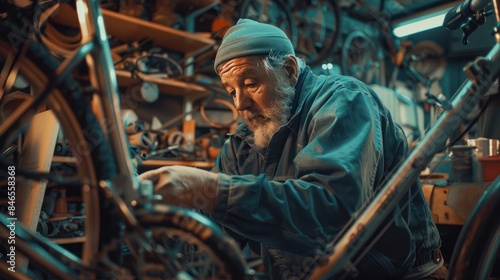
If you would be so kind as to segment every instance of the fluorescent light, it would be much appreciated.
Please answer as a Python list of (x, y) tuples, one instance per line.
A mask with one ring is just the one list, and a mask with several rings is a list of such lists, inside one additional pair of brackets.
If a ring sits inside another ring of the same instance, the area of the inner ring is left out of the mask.
[(435, 27), (442, 26), (445, 16), (449, 9), (446, 9), (441, 11), (437, 14), (423, 16), (418, 18), (402, 22), (396, 25), (393, 31), (394, 35), (398, 37), (403, 37), (420, 32), (435, 28)]

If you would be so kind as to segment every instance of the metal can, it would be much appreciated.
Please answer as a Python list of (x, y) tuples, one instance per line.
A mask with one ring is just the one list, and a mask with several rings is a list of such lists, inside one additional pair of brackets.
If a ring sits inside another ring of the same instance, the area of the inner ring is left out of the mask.
[(451, 165), (452, 169), (451, 180), (453, 182), (474, 182), (473, 169), (473, 152), (475, 148), (474, 146), (462, 145), (457, 145), (450, 148)]

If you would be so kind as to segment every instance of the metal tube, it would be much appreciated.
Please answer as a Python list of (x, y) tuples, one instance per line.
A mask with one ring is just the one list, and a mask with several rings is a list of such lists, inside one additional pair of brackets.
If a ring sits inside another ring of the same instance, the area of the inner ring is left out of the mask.
[(91, 83), (100, 91), (97, 93), (102, 103), (103, 116), (98, 116), (104, 131), (108, 134), (108, 141), (110, 141), (119, 171), (118, 177), (113, 179), (115, 185), (122, 188), (125, 201), (129, 202), (136, 199), (137, 182), (134, 179), (134, 173), (130, 158), (125, 130), (122, 124), (120, 113), (120, 105), (119, 94), (114, 65), (112, 60), (103, 17), (97, 0), (77, 0), (77, 6), (82, 12), (78, 12), (81, 28), (82, 40), (92, 40), (96, 46), (95, 50), (91, 55), (87, 56), (87, 62), (89, 66), (90, 76)]
[(469, 5), (470, 9), (474, 12), (476, 12), (484, 8), (491, 2), (495, 2), (496, 0), (495, 1), (487, 0), (472, 0)]
[(500, 44), (497, 43), (484, 59), (478, 59), (465, 69), (470, 78), (452, 100), (450, 110), (444, 112), (429, 132), (423, 138), (407, 159), (397, 170), (394, 175), (380, 190), (374, 199), (342, 236), (337, 243), (333, 245), (333, 252), (325, 263), (319, 264), (309, 279), (327, 279), (341, 272), (344, 268), (349, 266), (351, 261), (375, 232), (378, 227), (391, 212), (403, 196), (408, 193), (410, 187), (430, 161), (437, 150), (444, 144), (451, 133), (458, 128), (460, 124), (467, 115), (473, 111), (476, 106), (488, 91), (493, 83), (500, 76)]

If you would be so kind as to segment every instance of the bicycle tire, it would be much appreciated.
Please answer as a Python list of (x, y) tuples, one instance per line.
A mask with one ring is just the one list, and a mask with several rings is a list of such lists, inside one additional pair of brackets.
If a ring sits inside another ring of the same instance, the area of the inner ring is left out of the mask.
[[(175, 258), (176, 269), (188, 275), (188, 279), (244, 279), (246, 274), (246, 264), (237, 243), (227, 235), (213, 222), (206, 217), (196, 212), (184, 208), (167, 206), (158, 204), (147, 210), (143, 209), (137, 212), (137, 219), (148, 236), (165, 251), (166, 256), (181, 256), (185, 259), (196, 258), (194, 264), (199, 266), (193, 266), (182, 259)], [(142, 270), (160, 268), (150, 263), (149, 267), (141, 265)], [(211, 263), (204, 263), (204, 257), (208, 257)], [(166, 279), (170, 279), (175, 275), (164, 275)], [(161, 275), (161, 272), (155, 271), (154, 275)], [(134, 259), (133, 263), (141, 263)], [(132, 243), (129, 239), (128, 244)], [(181, 249), (180, 245), (184, 245)]]
[(302, 0), (294, 0), (294, 4), (291, 9), (297, 29), (300, 30), (295, 48), (297, 55), (305, 60), (307, 64), (314, 67), (323, 64), (335, 51), (337, 42), (341, 32), (341, 23), (340, 6), (338, 1), (326, 0), (313, 1), (304, 5)]
[[(107, 227), (105, 219), (99, 219), (110, 213), (105, 213), (104, 198), (97, 188), (99, 180), (110, 179), (114, 177), (117, 172), (109, 145), (99, 124), (79, 83), (70, 77), (66, 77), (60, 84), (53, 88), (50, 94), (46, 97), (45, 104), (48, 109), (52, 110), (60, 123), (70, 147), (85, 146), (88, 153), (78, 154), (77, 176), (85, 185), (82, 189), (82, 196), (85, 206), (86, 217), (85, 221), (86, 241), (84, 242), (82, 260), (84, 265), (88, 265), (91, 271), (100, 260), (95, 256), (109, 257), (102, 255), (102, 248), (112, 246), (115, 239), (111, 236), (106, 235), (108, 239), (105, 243), (101, 239), (104, 235), (100, 229)], [(17, 74), (25, 79), (31, 88), (32, 94), (37, 95), (41, 92), (53, 81), (59, 62), (45, 47), (32, 40), (11, 23), (4, 21), (0, 21), (0, 27), (4, 32), (0, 36), (0, 70), (4, 69), (8, 57), (13, 57), (22, 48), (23, 52), (16, 63)], [(203, 239), (195, 233), (191, 233), (197, 240), (209, 242), (208, 249), (214, 251), (211, 256), (219, 258), (227, 270), (232, 272), (236, 275), (242, 273), (242, 261), (237, 248), (230, 245), (231, 241), (216, 230), (216, 225), (205, 222), (200, 216), (189, 215), (190, 219), (200, 229), (217, 231), (214, 239)], [(9, 135), (0, 135), (2, 152), (10, 144), (7, 139), (17, 138), (20, 130), (24, 130), (24, 126), (7, 131)], [(35, 265), (40, 263), (40, 269), (44, 269), (43, 265), (46, 260), (43, 256), (36, 254), (31, 254), (30, 262)], [(100, 141), (92, 141), (86, 132), (103, 136)], [(65, 256), (59, 252), (52, 250), (50, 251), (64, 262)], [(10, 158), (2, 156), (0, 165), (4, 165)], [(88, 277), (88, 271), (81, 271), (82, 277)], [(189, 233), (190, 228), (176, 227)], [(22, 40), (13, 42), (13, 38)], [(8, 118), (12, 118), (13, 114), (9, 114)], [(196, 219), (202, 220), (197, 223)], [(175, 223), (171, 222), (173, 228)], [(45, 269), (47, 273), (52, 274)]]
[[(246, 18), (273, 25), (284, 31), (291, 41), (293, 46), (297, 46), (298, 34), (297, 25), (295, 23), (289, 7), (281, 0), (244, 0), (242, 4), (239, 7), (239, 14), (241, 18)], [(267, 12), (263, 11), (266, 8)]]
[[(46, 98), (44, 106), (53, 112), (59, 122), (67, 142), (73, 151), (73, 157), (79, 159), (75, 166), (77, 177), (88, 186), (98, 186), (98, 180), (106, 178), (112, 178), (116, 170), (111, 157), (109, 145), (106, 141), (91, 141), (89, 134), (105, 137), (102, 130), (94, 115), (78, 82), (69, 77), (62, 80), (60, 84), (53, 88)], [(32, 40), (30, 34), (22, 31), (16, 25), (3, 20), (0, 24), (1, 33), (0, 38), (0, 60), (2, 70), (7, 67), (5, 63), (9, 57), (15, 57), (20, 50), (24, 52), (15, 62), (15, 66), (18, 70), (16, 78), (21, 76), (27, 82), (31, 96), (38, 96), (51, 83), (55, 80), (55, 75), (59, 62), (46, 48)], [(100, 237), (99, 232), (99, 213), (100, 209), (99, 200), (99, 193), (97, 187), (90, 187), (82, 191), (82, 199), (85, 205), (86, 214), (85, 225), (85, 241), (82, 247), (82, 262), (90, 265), (98, 249)], [(0, 136), (3, 150), (12, 143), (8, 139), (17, 138), (17, 135), (22, 133), (24, 127), (17, 126)], [(63, 170), (61, 169), (52, 175), (61, 177), (75, 175), (71, 174), (72, 168)], [(4, 166), (8, 160), (4, 158), (1, 159)], [(12, 118), (12, 112), (5, 122)], [(7, 73), (1, 73), (10, 75), (7, 68)], [(33, 259), (29, 262), (38, 262)]]
[(500, 175), (495, 181), (490, 184), (483, 194), (474, 208), (460, 232), (459, 236), (455, 245), (449, 267), (449, 279), (489, 279), (495, 264), (495, 260), (498, 264), (500, 257), (500, 219), (498, 219), (498, 213), (500, 213)]

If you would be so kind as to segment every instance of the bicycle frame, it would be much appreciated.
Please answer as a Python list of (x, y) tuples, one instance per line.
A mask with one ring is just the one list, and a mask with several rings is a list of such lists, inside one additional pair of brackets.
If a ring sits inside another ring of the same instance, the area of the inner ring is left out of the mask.
[[(139, 193), (139, 182), (134, 179), (134, 171), (129, 154), (127, 137), (121, 119), (119, 94), (115, 71), (103, 19), (98, 0), (76, 0), (76, 9), (82, 38), (80, 47), (71, 53), (72, 55), (64, 59), (57, 71), (56, 75), (60, 78), (65, 78), (84, 57), (89, 68), (89, 79), (95, 91), (93, 107), (97, 118), (103, 129), (105, 141), (110, 141), (114, 160), (118, 169), (117, 176), (113, 178), (107, 178), (106, 182), (100, 182), (100, 186), (106, 193), (113, 193), (108, 197), (116, 203), (126, 223), (134, 228), (138, 228), (139, 224), (131, 211), (130, 205), (142, 197)], [(37, 255), (36, 251), (47, 253), (45, 266), (61, 278), (70, 277), (78, 278), (58, 260), (47, 252), (54, 251), (63, 252), (67, 251), (58, 245), (33, 234), (20, 225), (16, 230), (17, 235), (21, 237), (18, 241), (18, 248), (25, 253), (27, 257)], [(68, 260), (84, 270), (90, 263), (93, 253), (97, 251), (99, 240), (94, 238), (88, 238), (82, 249), (83, 260), (72, 257)], [(91, 212), (97, 217), (99, 199), (96, 197), (84, 200), (87, 213)], [(85, 229), (90, 232), (98, 232), (98, 223), (85, 220)], [(0, 261), (0, 271), (6, 271), (6, 265)], [(21, 279), (26, 276), (20, 272), (15, 275)], [(8, 221), (0, 217), (3, 223), (8, 224)]]
[[(449, 135), (456, 129), (462, 121), (475, 107), (488, 91), (493, 83), (500, 76), (500, 34), (497, 27), (495, 37), (496, 43), (485, 57), (480, 57), (467, 65), (464, 69), (468, 79), (465, 85), (460, 89), (441, 115), (431, 129), (389, 180), (382, 187), (367, 208), (362, 211), (357, 219), (349, 227), (335, 244), (330, 244), (332, 251), (327, 261), (319, 265), (309, 279), (327, 279), (349, 268), (356, 253), (359, 252), (378, 227), (395, 207), (397, 203), (409, 190), (412, 182), (416, 180), (421, 172), (431, 160), (433, 155), (444, 145)], [(472, 0), (470, 6), (473, 11), (477, 11), (485, 7), (491, 1), (477, 0)], [(500, 24), (500, 0), (493, 0), (497, 24)]]
[[(138, 191), (138, 182), (134, 180), (134, 172), (130, 159), (126, 135), (124, 128), (121, 124), (119, 93), (115, 70), (112, 59), (103, 18), (98, 0), (76, 0), (76, 6), (82, 39), (81, 47), (75, 51), (75, 56), (65, 60), (75, 59), (84, 55), (89, 69), (89, 76), (91, 84), (96, 90), (95, 96), (97, 105), (95, 111), (97, 117), (111, 144), (112, 151), (118, 170), (117, 176), (108, 182), (101, 182), (101, 187), (106, 191), (115, 194), (109, 196), (118, 206), (123, 217), (128, 224), (137, 227), (138, 223), (128, 206), (132, 203), (136, 202), (139, 196)], [(89, 256), (90, 252), (97, 251), (99, 240), (90, 240), (85, 243), (84, 256)], [(85, 201), (86, 205), (91, 205), (96, 201)], [(88, 211), (95, 211), (96, 207), (87, 207)], [(85, 227), (97, 224), (96, 223), (86, 223)], [(119, 186), (120, 192), (113, 186)], [(83, 264), (88, 264), (85, 258)], [(86, 52), (87, 46), (90, 51)]]
[[(86, 61), (90, 68), (90, 80), (92, 84), (97, 90), (96, 94), (102, 104), (99, 108), (102, 112), (95, 112), (101, 124), (111, 123), (114, 124), (121, 124), (119, 93), (114, 66), (112, 61), (110, 49), (106, 31), (104, 27), (103, 17), (97, 0), (76, 0), (78, 17), (80, 23), (82, 38), (82, 45), (77, 52), (78, 57), (89, 43), (94, 45), (91, 52), (85, 54)], [(107, 127), (103, 124), (103, 128), (109, 136), (117, 165), (119, 169), (118, 176), (113, 182), (115, 185), (119, 185), (121, 189), (125, 190), (124, 196), (126, 201), (131, 201), (136, 198), (134, 191), (138, 188), (137, 183), (133, 179), (134, 172), (130, 160), (125, 131), (122, 125), (118, 125), (115, 127)]]
[[(447, 137), (474, 108), (500, 74), (500, 33), (497, 32), (495, 45), (485, 58), (479, 58), (465, 67), (469, 80), (450, 103), (450, 105), (428, 133), (387, 183), (382, 187), (373, 201), (335, 244), (330, 244), (334, 250), (326, 262), (319, 265), (311, 275), (311, 279), (320, 279), (327, 278), (339, 273), (348, 267), (355, 254), (359, 252), (378, 227), (386, 218), (398, 202), (409, 189), (411, 184), (430, 161), (437, 149), (445, 143)], [(118, 87), (109, 47), (98, 0), (76, 0), (78, 16), (81, 28), (82, 40), (81, 47), (75, 51), (73, 56), (66, 59), (58, 70), (58, 74), (69, 72), (84, 57), (90, 69), (90, 82), (96, 90), (97, 106), (96, 114), (104, 129), (113, 149), (113, 155), (119, 169), (116, 177), (101, 183), (100, 187), (114, 195), (108, 196), (119, 206), (120, 212), (128, 224), (139, 228), (139, 224), (129, 208), (140, 196), (138, 192), (139, 184), (134, 179), (134, 172), (129, 156), (126, 134), (121, 122)], [(20, 226), (18, 234), (27, 234), (21, 239), (26, 239), (25, 245), (42, 244), (39, 249), (45, 252), (65, 250), (25, 231)], [(61, 278), (69, 275), (74, 276), (63, 264), (48, 253), (47, 262), (51, 271), (56, 271)], [(88, 240), (84, 247), (84, 254), (96, 250), (99, 240)], [(500, 0), (493, 0), (497, 20), (500, 24)], [(80, 266), (80, 259), (70, 259), (81, 267), (89, 264), (84, 261)], [(0, 271), (5, 270), (5, 266), (0, 261)], [(86, 202), (90, 205), (95, 204), (99, 200)], [(96, 211), (89, 205), (87, 211)], [(20, 274), (15, 274), (21, 279), (26, 279)], [(113, 186), (119, 186), (120, 192)], [(17, 245), (21, 249), (23, 242)], [(475, 2), (476, 7), (483, 7)], [(0, 222), (5, 223), (0, 215)], [(28, 246), (24, 251), (31, 251)], [(115, 124), (110, 127), (105, 124)]]

